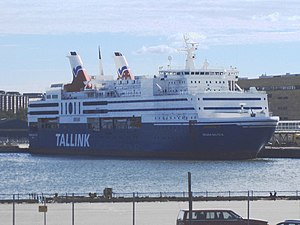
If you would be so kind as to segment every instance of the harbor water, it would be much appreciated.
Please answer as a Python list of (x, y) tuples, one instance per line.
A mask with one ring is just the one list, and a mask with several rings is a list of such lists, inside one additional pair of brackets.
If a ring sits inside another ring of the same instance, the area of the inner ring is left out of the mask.
[(111, 187), (115, 193), (146, 192), (178, 192), (187, 191), (187, 173), (192, 172), (192, 187), (194, 192), (211, 191), (245, 191), (249, 190), (260, 191), (278, 190), (283, 191), (293, 191), (300, 190), (299, 184), (300, 180), (300, 159), (259, 159), (239, 161), (195, 161), (161, 160), (118, 159), (66, 156), (45, 156), (33, 155), (25, 153), (4, 153), (0, 155), (0, 194), (25, 193), (77, 193), (102, 192), (104, 188)]

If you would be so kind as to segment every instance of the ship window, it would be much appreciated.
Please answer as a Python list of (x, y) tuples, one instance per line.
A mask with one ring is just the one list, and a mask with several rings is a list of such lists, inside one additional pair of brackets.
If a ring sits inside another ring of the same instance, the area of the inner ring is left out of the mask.
[(209, 75), (209, 72), (205, 72), (205, 75)]
[(199, 75), (199, 72), (194, 73), (197, 75)]
[(63, 103), (61, 103), (61, 114), (63, 114)]
[(210, 72), (210, 75), (214, 75), (214, 72)]
[(111, 119), (101, 119), (101, 128), (106, 129), (113, 129), (113, 120)]
[(38, 127), (44, 129), (57, 129), (58, 127), (58, 119), (56, 118), (52, 119), (54, 118), (42, 118), (38, 119)]
[(67, 106), (67, 102), (65, 102), (65, 114), (67, 114), (67, 110), (68, 110)]
[(47, 99), (51, 99), (51, 95), (47, 95), (46, 97)]
[(114, 124), (115, 128), (120, 129), (127, 129), (127, 119), (125, 118), (122, 118), (118, 119), (114, 119)]
[(185, 75), (189, 75), (189, 72), (185, 72)]
[(140, 128), (141, 126), (141, 117), (130, 117), (132, 118), (128, 118), (128, 127), (129, 129)]
[(58, 99), (58, 95), (52, 95), (52, 99)]
[(69, 113), (70, 114), (74, 113), (73, 112), (73, 106), (72, 102), (69, 102), (69, 107), (68, 105)]
[(98, 118), (87, 118), (87, 121), (88, 129), (94, 131), (100, 131), (100, 119)]
[(191, 71), (191, 75), (194, 75), (196, 73), (192, 72)]
[(200, 83), (200, 81), (197, 82)]
[(204, 72), (200, 72), (200, 75), (204, 75)]
[(37, 132), (38, 128), (38, 123), (34, 122), (30, 122), (29, 125), (29, 131), (32, 132)]

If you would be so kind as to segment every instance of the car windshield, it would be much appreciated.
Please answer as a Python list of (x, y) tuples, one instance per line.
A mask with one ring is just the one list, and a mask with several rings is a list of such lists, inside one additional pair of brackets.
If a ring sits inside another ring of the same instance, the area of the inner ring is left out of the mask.
[(179, 213), (177, 219), (177, 220), (181, 220), (181, 222), (184, 218), (184, 211), (179, 211)]
[(229, 214), (229, 218), (230, 217), (233, 219), (241, 219), (241, 216), (240, 216), (232, 211), (228, 211), (224, 212), (224, 214), (227, 213)]

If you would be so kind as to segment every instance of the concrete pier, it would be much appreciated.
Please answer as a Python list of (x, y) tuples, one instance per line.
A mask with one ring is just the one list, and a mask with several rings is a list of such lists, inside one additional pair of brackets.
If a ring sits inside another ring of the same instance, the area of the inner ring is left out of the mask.
[[(71, 224), (82, 225), (107, 224), (114, 225), (132, 225), (133, 209), (132, 203), (127, 202), (125, 203), (74, 203), (74, 213), (71, 212), (73, 208), (71, 203), (57, 203), (47, 204), (46, 222), (50, 225), (67, 225)], [(144, 202), (135, 204), (135, 216), (136, 220), (135, 224), (142, 225), (175, 225), (177, 216), (180, 209), (188, 209), (188, 202)], [(300, 218), (300, 201), (288, 200), (262, 200), (258, 201), (251, 201), (249, 209), (250, 214), (250, 218), (260, 219), (268, 221), (270, 225), (273, 225), (286, 219), (295, 219)], [(44, 204), (38, 204), (15, 204), (15, 225), (21, 225), (44, 224), (44, 213), (38, 211), (39, 206)], [(193, 209), (230, 209), (247, 219), (247, 201), (209, 201), (207, 202), (193, 202)], [(0, 225), (6, 225), (13, 224), (13, 204), (0, 204)]]

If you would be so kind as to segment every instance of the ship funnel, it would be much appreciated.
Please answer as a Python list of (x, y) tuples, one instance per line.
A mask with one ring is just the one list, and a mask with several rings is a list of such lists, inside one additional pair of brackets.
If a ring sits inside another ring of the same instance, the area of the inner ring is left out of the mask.
[(118, 77), (118, 79), (133, 80), (134, 80), (134, 77), (131, 72), (126, 59), (120, 52), (114, 52), (114, 59), (117, 71)]
[(91, 86), (88, 82), (92, 79), (91, 78), (87, 73), (83, 66), (83, 64), (81, 58), (76, 52), (72, 51), (69, 56), (68, 56), (73, 76), (73, 78), (72, 83), (71, 83), (64, 85), (64, 89), (68, 92), (77, 92), (85, 88), (91, 88)]

